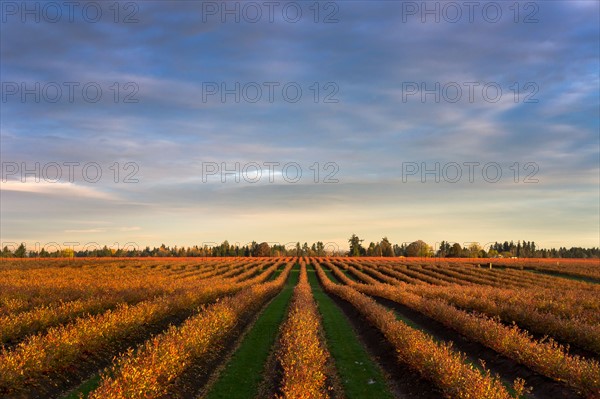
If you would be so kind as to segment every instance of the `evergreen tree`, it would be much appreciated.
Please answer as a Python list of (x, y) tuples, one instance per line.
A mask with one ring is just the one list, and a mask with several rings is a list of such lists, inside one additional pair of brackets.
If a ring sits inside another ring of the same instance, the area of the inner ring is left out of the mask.
[(351, 237), (349, 240), (350, 247), (349, 256), (353, 257), (357, 257), (362, 255), (365, 254), (365, 251), (361, 244), (364, 241), (354, 234), (353, 233)]
[(24, 243), (21, 243), (20, 245), (14, 253), (14, 256), (17, 258), (25, 258), (26, 256), (26, 247)]

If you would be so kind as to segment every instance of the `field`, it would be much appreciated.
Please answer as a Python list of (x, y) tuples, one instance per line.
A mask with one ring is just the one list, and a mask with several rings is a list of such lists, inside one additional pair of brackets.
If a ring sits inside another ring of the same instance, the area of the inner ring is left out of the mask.
[(600, 267), (598, 260), (534, 259), (467, 259), (307, 257), (278, 258), (171, 258), (3, 259), (0, 268), (0, 397), (5, 398), (294, 398), (482, 398), (600, 398)]

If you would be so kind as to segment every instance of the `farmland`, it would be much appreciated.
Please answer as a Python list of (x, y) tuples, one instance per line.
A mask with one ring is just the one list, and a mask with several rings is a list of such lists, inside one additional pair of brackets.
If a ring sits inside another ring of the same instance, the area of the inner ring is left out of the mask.
[(597, 261), (554, 259), (467, 259), (311, 257), (222, 258), (174, 258), (2, 259), (0, 273), (0, 398), (154, 398), (177, 397), (218, 398), (550, 398), (600, 398), (600, 268)]

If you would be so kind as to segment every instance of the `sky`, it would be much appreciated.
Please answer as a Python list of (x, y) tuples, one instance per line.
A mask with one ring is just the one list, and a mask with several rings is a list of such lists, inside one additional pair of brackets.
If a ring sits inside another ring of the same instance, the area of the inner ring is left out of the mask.
[(29, 248), (60, 247), (195, 245), (228, 242), (244, 245), (252, 241), (285, 244), (322, 241), (332, 248), (346, 248), (353, 232), (370, 243), (386, 236), (395, 244), (421, 239), (433, 245), (443, 240), (458, 243), (530, 240), (543, 247), (600, 247), (600, 10), (598, 1), (551, 1), (527, 2), (297, 1), (293, 2), (177, 1), (68, 2), (0, 1), (0, 152), (2, 168), (0, 187), (0, 245), (25, 242)]

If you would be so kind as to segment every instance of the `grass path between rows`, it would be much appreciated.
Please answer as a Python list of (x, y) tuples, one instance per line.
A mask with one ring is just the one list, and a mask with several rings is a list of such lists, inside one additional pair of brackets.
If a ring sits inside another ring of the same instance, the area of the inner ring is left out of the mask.
[(538, 270), (526, 268), (525, 267), (524, 271), (536, 274), (553, 277), (557, 278), (561, 278), (575, 281), (588, 283), (595, 284), (600, 284), (600, 280), (592, 277), (580, 276), (567, 274), (556, 271), (542, 270)]
[(387, 386), (382, 372), (371, 358), (358, 338), (351, 325), (342, 311), (321, 287), (313, 266), (307, 267), (308, 279), (310, 284), (321, 315), (328, 348), (333, 358), (347, 399), (362, 399), (367, 398), (390, 399), (394, 398)]
[(63, 395), (63, 399), (76, 399), (80, 398), (80, 394), (83, 394), (83, 398), (87, 398), (88, 395), (99, 386), (101, 379), (100, 373), (96, 373), (85, 381), (78, 387), (69, 393), (64, 396)]
[(259, 316), (224, 369), (204, 399), (251, 399), (257, 395), (259, 385), (262, 380), (264, 367), (279, 331), (279, 327), (285, 318), (294, 289), (299, 279), (299, 264), (295, 264), (283, 289), (268, 305)]

